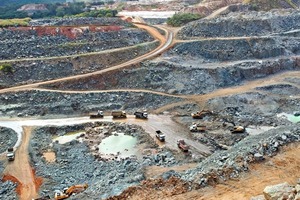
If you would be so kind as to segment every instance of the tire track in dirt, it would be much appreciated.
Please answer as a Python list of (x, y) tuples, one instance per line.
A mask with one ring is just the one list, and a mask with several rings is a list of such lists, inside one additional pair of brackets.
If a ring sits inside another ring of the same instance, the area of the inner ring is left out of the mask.
[(28, 200), (37, 197), (38, 185), (36, 185), (37, 181), (37, 179), (34, 174), (34, 172), (31, 166), (30, 167), (29, 156), (29, 152), (28, 150), (30, 138), (31, 137), (32, 127), (23, 127), (23, 140), (21, 144), (15, 153), (15, 159), (13, 162), (9, 162), (4, 171), (4, 175), (8, 177), (13, 177), (17, 180), (18, 180), (20, 184), (17, 188), (18, 195), (20, 200)]

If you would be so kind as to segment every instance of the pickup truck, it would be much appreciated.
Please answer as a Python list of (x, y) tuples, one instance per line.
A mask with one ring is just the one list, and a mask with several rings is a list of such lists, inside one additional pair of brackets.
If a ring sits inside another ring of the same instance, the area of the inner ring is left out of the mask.
[(14, 150), (13, 148), (8, 148), (6, 156), (7, 156), (8, 161), (13, 161), (15, 159), (15, 155)]
[(156, 138), (162, 142), (166, 141), (165, 140), (165, 135), (159, 130), (157, 130), (156, 133)]
[(183, 151), (187, 152), (189, 150), (189, 146), (187, 145), (183, 139), (179, 139), (178, 141), (177, 139), (177, 146)]

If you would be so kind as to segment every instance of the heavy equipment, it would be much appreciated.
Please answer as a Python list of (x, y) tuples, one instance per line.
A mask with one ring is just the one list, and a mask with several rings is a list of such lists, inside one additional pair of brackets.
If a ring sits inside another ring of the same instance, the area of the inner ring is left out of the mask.
[(232, 134), (233, 133), (244, 133), (245, 132), (245, 128), (242, 126), (235, 126), (230, 130)]
[(71, 196), (72, 194), (79, 193), (85, 190), (88, 186), (88, 184), (85, 184), (81, 185), (74, 185), (68, 188), (66, 188), (62, 191), (58, 190), (55, 191), (55, 200), (58, 200), (65, 199)]
[(192, 118), (197, 119), (202, 119), (205, 115), (212, 114), (213, 114), (213, 112), (209, 110), (205, 109), (204, 109), (200, 111), (198, 111), (195, 113), (191, 113)]
[(112, 111), (111, 116), (112, 114), (113, 118), (126, 118), (126, 112), (124, 111), (115, 110), (117, 111)]
[(198, 124), (192, 124), (189, 129), (190, 129), (191, 132), (204, 132), (206, 130), (206, 126)]
[(165, 135), (159, 130), (157, 130), (156, 133), (156, 138), (162, 142), (166, 141), (165, 140)]
[(10, 147), (12, 148), (8, 148), (6, 156), (8, 160), (9, 161), (13, 161), (15, 158), (14, 148)]
[(89, 114), (90, 118), (103, 118), (104, 116), (103, 111), (98, 110), (96, 113), (91, 113)]
[(148, 117), (148, 113), (146, 112), (142, 112), (138, 111), (134, 113), (135, 117), (138, 118), (143, 119), (147, 119)]
[(177, 146), (182, 150), (186, 152), (189, 150), (189, 146), (187, 145), (183, 139), (179, 139), (178, 141), (177, 139)]

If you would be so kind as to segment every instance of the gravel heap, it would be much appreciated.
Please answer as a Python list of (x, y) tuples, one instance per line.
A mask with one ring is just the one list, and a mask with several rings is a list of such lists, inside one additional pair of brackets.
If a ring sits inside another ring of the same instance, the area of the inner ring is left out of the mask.
[(191, 169), (182, 174), (181, 178), (187, 181), (195, 182), (199, 186), (204, 186), (208, 184), (214, 184), (225, 181), (231, 178), (237, 178), (239, 175), (241, 173), (248, 170), (248, 164), (252, 162), (258, 162), (264, 160), (268, 156), (273, 156), (277, 153), (281, 146), (294, 142), (300, 142), (300, 130), (299, 125), (289, 125), (291, 126), (280, 127), (266, 132), (261, 134), (247, 137), (245, 139), (238, 143), (228, 150), (224, 151), (220, 151), (216, 152), (206, 159), (200, 163), (195, 169)]
[(286, 182), (275, 185), (271, 185), (266, 187), (263, 192), (263, 195), (255, 196), (257, 197), (253, 197), (249, 200), (264, 200), (283, 199), (296, 200), (300, 199), (300, 180), (299, 178), (296, 185), (291, 185)]
[(132, 46), (141, 43), (149, 42), (154, 40), (146, 31), (133, 28), (128, 28), (115, 31), (103, 32), (99, 32), (85, 31), (76, 38), (69, 38), (63, 35), (48, 35), (38, 36), (37, 30), (23, 31), (18, 31), (3, 29), (0, 33), (1, 40), (0, 45), (0, 56), (1, 60), (32, 57), (36, 58), (41, 57), (48, 57), (63, 56), (93, 52), (97, 52), (110, 49)]
[(0, 154), (7, 151), (7, 149), (14, 146), (17, 140), (17, 135), (15, 131), (9, 128), (1, 127), (0, 128)]
[(115, 110), (120, 109), (128, 111), (129, 113), (133, 113), (137, 109), (144, 109), (151, 110), (172, 102), (178, 102), (179, 98), (163, 96), (155, 94), (138, 92), (114, 92), (92, 93), (65, 94), (61, 93), (42, 91), (25, 91), (27, 92), (9, 93), (0, 96), (0, 101), (2, 105), (8, 105), (1, 108), (1, 116), (19, 116), (50, 115), (87, 115), (87, 113), (93, 110)]
[[(145, 154), (141, 159), (131, 158), (127, 158), (115, 160), (105, 161), (91, 152), (91, 142), (87, 139), (87, 135), (83, 136), (87, 142), (78, 143), (77, 139), (65, 144), (52, 143), (52, 137), (56, 135), (63, 135), (69, 132), (84, 130), (89, 130), (92, 128), (105, 127), (105, 133), (100, 131), (94, 134), (106, 134), (107, 136), (114, 132), (123, 132), (138, 138), (138, 145), (142, 145), (147, 141), (148, 148), (152, 148), (156, 146), (152, 138), (139, 127), (134, 125), (123, 124), (117, 123), (99, 122), (97, 123), (91, 123), (80, 125), (57, 127), (46, 127), (36, 129), (30, 144), (30, 151), (31, 159), (34, 164), (36, 171), (36, 175), (44, 178), (40, 196), (52, 194), (55, 189), (61, 190), (66, 187), (76, 184), (88, 183), (90, 187), (83, 193), (77, 195), (70, 199), (79, 199), (84, 198), (95, 199), (104, 198), (118, 194), (131, 185), (135, 185), (145, 179), (144, 174), (144, 167), (153, 165), (172, 166), (178, 163), (170, 152), (166, 151), (162, 151), (155, 154)], [(55, 152), (56, 156), (56, 162), (52, 163), (48, 163), (42, 158), (42, 153), (49, 150)]]
[(258, 36), (271, 34), (276, 33), (284, 32), (300, 28), (300, 24), (298, 22), (300, 19), (300, 13), (296, 10), (274, 10), (267, 12), (237, 12), (229, 13), (228, 15), (216, 18), (210, 19), (201, 19), (194, 22), (189, 23), (178, 32), (178, 37), (182, 39), (188, 39), (192, 37), (228, 37), (251, 36)]

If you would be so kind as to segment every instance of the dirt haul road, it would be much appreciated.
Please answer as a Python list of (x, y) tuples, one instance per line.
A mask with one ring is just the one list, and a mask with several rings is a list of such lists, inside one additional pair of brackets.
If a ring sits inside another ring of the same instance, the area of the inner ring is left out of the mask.
[(173, 33), (172, 33), (165, 29), (166, 33), (166, 38), (162, 35), (160, 34), (156, 28), (141, 24), (135, 24), (137, 27), (143, 29), (147, 31), (156, 39), (160, 41), (160, 43), (159, 47), (148, 53), (136, 58), (121, 64), (101, 70), (95, 72), (84, 74), (67, 77), (48, 81), (44, 81), (36, 83), (17, 86), (0, 90), (0, 93), (13, 92), (32, 89), (44, 84), (48, 84), (57, 83), (62, 81), (73, 80), (93, 76), (91, 75), (103, 74), (107, 72), (126, 67), (131, 65), (136, 64), (151, 58), (158, 55), (169, 48), (171, 46), (173, 39)]
[(32, 128), (30, 127), (23, 127), (23, 139), (21, 144), (15, 153), (15, 160), (11, 162), (10, 161), (4, 171), (4, 175), (8, 177), (13, 177), (19, 181), (20, 182), (18, 186), (17, 185), (17, 190), (20, 200), (29, 200), (37, 197), (37, 189), (38, 189), (36, 185), (37, 181), (36, 177), (34, 176), (34, 172), (30, 165), (29, 160), (29, 154), (28, 149)]
[[(161, 146), (165, 146), (171, 149), (180, 151), (177, 145), (177, 139), (184, 139), (187, 144), (191, 147), (191, 152), (197, 155), (199, 154), (203, 156), (207, 156), (212, 153), (208, 146), (202, 144), (193, 140), (192, 139), (188, 128), (183, 127), (179, 124), (175, 122), (171, 119), (171, 115), (149, 115), (148, 120), (135, 119), (135, 116), (128, 116), (127, 119), (117, 120), (119, 121), (138, 125), (142, 127), (151, 136), (156, 140), (157, 144)], [(162, 143), (155, 138), (155, 132), (158, 130), (162, 131), (165, 135), (166, 141)]]

